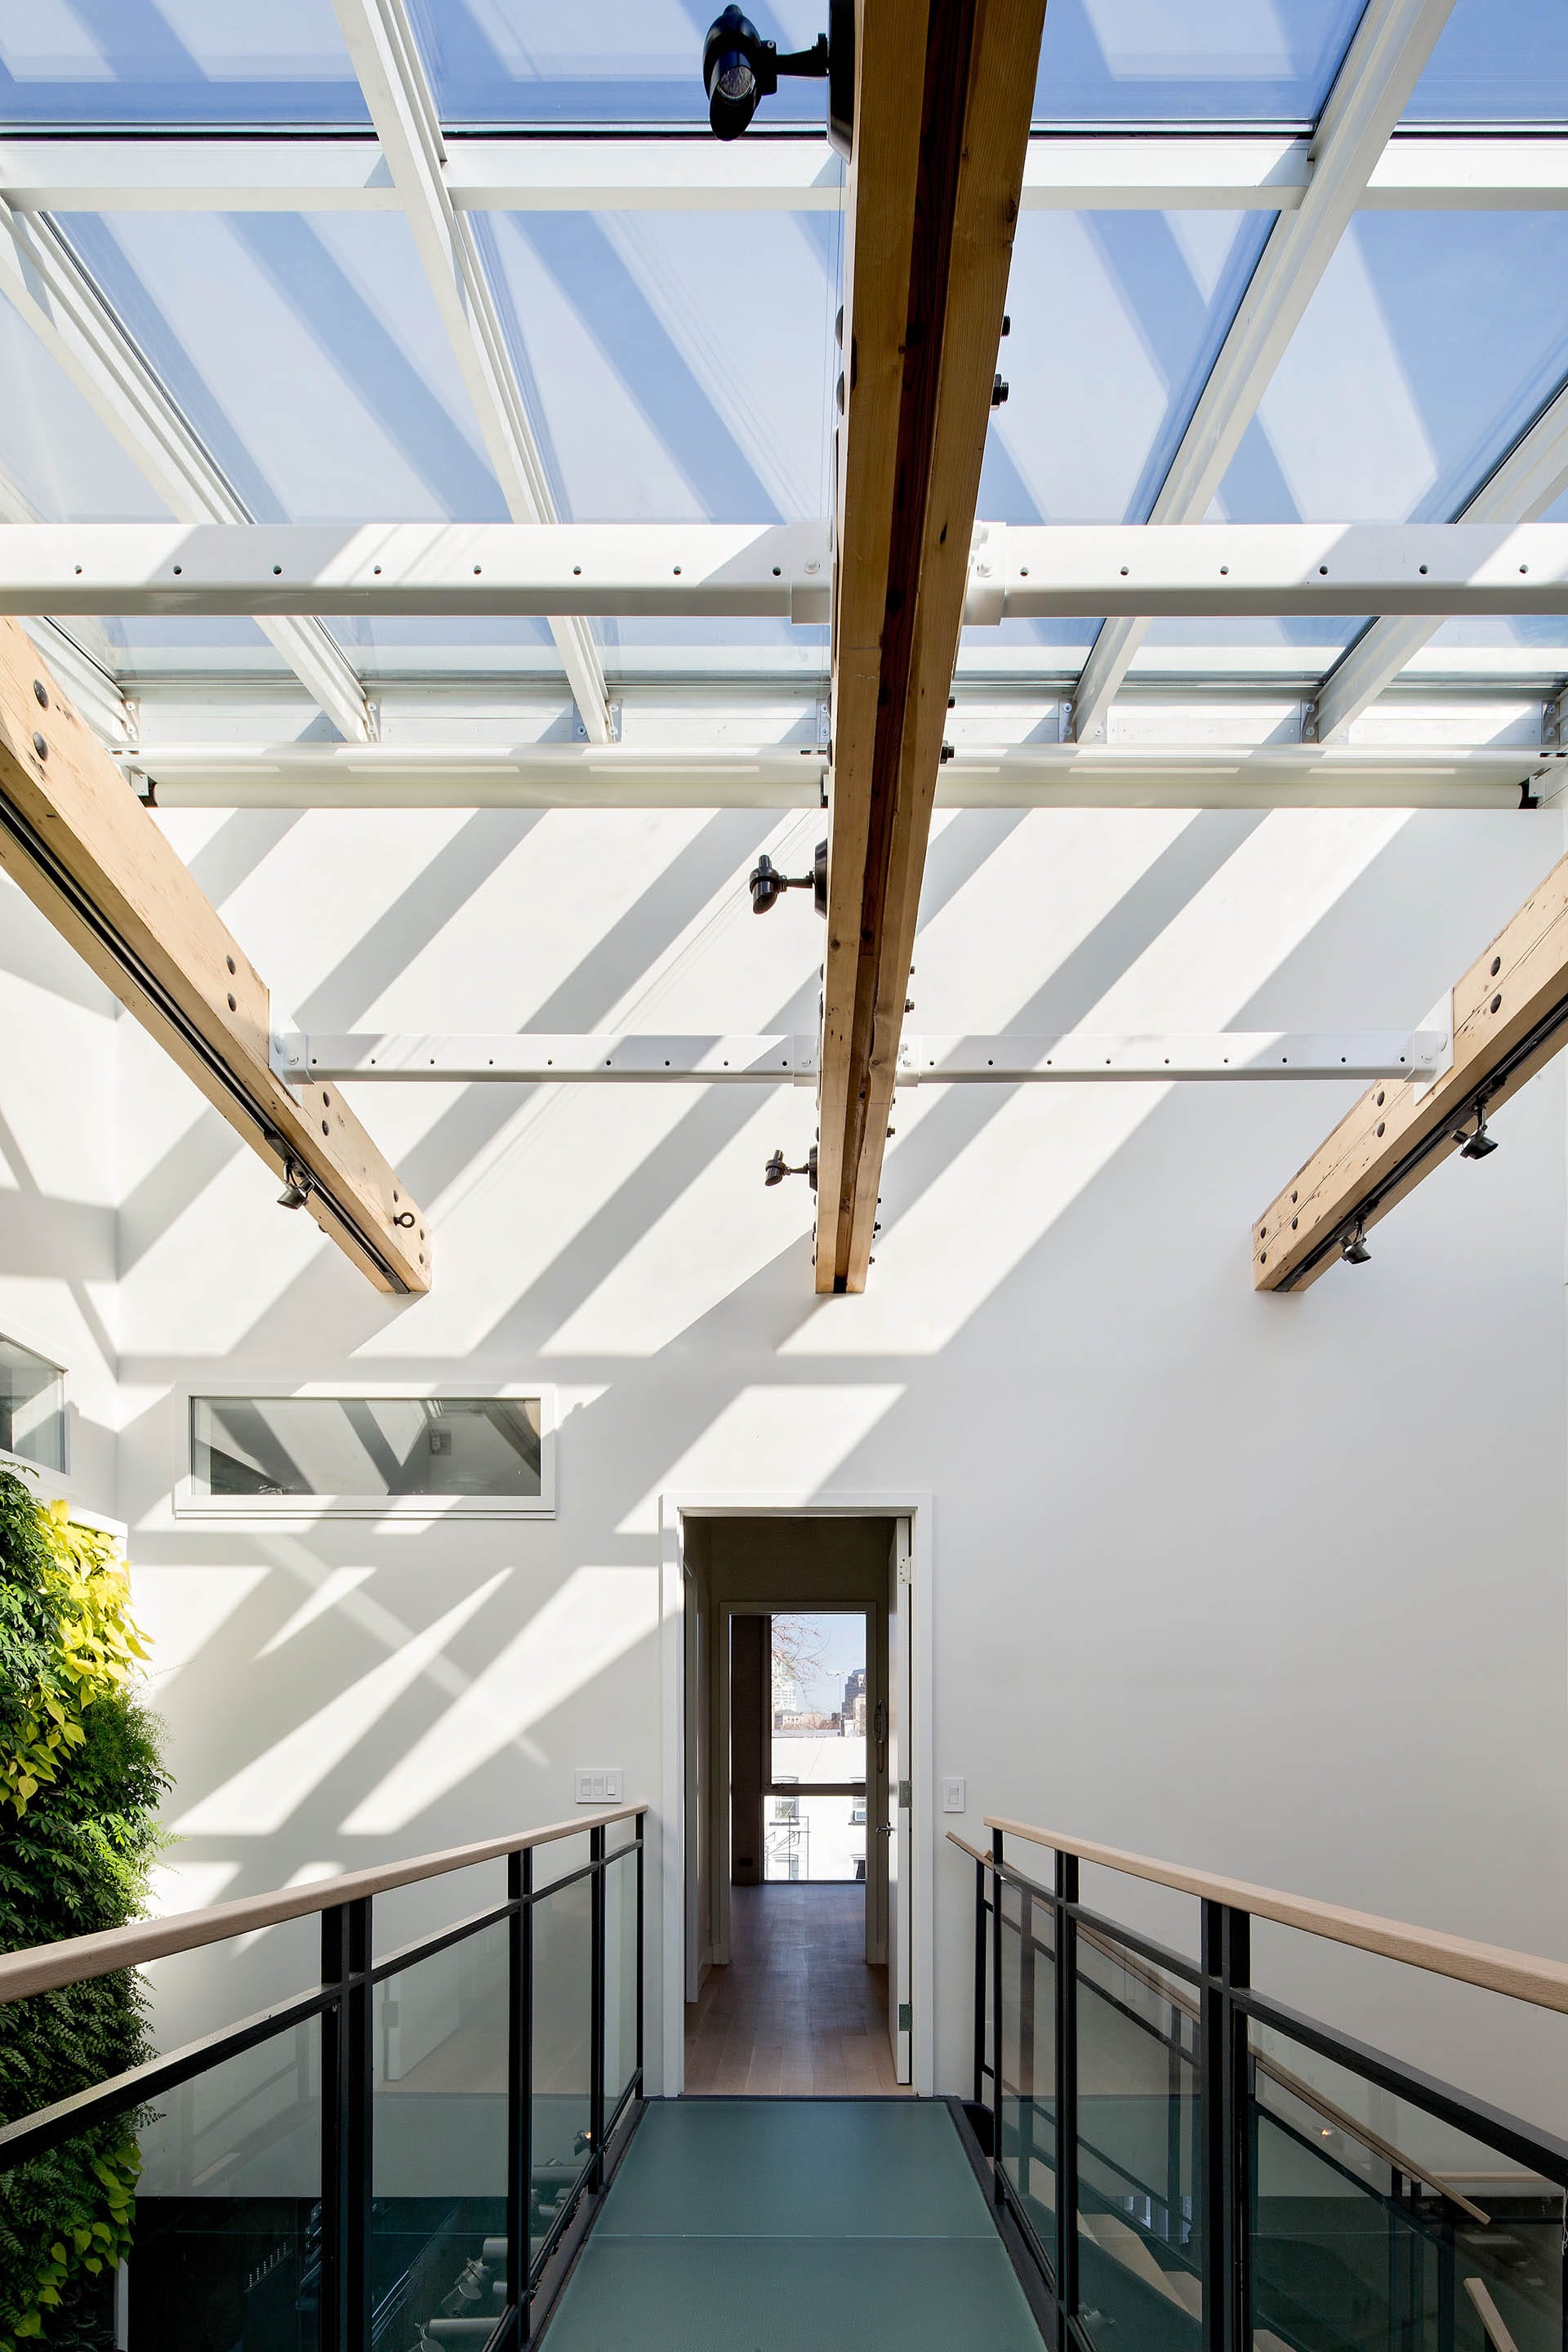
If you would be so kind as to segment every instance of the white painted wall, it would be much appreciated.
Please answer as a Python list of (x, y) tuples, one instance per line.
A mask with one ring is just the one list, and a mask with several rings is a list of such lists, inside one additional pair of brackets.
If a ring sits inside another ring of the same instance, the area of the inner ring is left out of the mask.
[[(658, 1792), (658, 1498), (661, 1491), (934, 1492), (937, 1741), (922, 1769), (967, 1776), (972, 1837), (988, 1809), (1497, 1940), (1565, 1954), (1564, 1125), (1561, 1073), (1548, 1072), (1498, 1119), (1499, 1154), (1441, 1171), (1375, 1235), (1373, 1262), (1289, 1301), (1252, 1295), (1247, 1223), (1346, 1105), (1331, 1086), (920, 1090), (899, 1100), (872, 1289), (863, 1300), (813, 1300), (805, 1188), (763, 1189), (767, 1150), (810, 1141), (810, 1095), (693, 1088), (362, 1088), (356, 1104), (432, 1215), (437, 1277), (429, 1299), (399, 1305), (369, 1290), (135, 1028), (120, 1023), (121, 1490), (177, 1771), (174, 1900), (195, 1902), (562, 1815), (574, 1763), (622, 1766), (629, 1791)], [(1562, 851), (1555, 815), (1115, 812), (953, 813), (933, 843), (915, 982), (916, 1028), (1394, 1025), (1415, 1020)], [(797, 868), (821, 822), (729, 812), (184, 812), (164, 822), (284, 1003), (321, 1029), (811, 1025), (821, 936), (804, 900), (755, 920), (742, 882), (761, 845)], [(562, 1402), (560, 1516), (550, 1524), (206, 1526), (173, 1514), (185, 1391), (205, 1381), (490, 1380), (553, 1381)], [(1476, 2015), (1481, 2000), (1260, 1937), (1259, 1974), (1287, 1996), (1537, 2114), (1568, 2088), (1554, 2021)], [(971, 1876), (953, 1854), (940, 1906), (940, 2082), (967, 2085)], [(0, 1112), (32, 1119), (56, 1070), (0, 1071)], [(78, 1239), (68, 1218), (46, 1248), (62, 1286)], [(252, 1975), (308, 1963), (279, 1944), (251, 1955)]]
[(81, 1508), (112, 1516), (117, 1492), (117, 1332), (116, 1003), (5, 875), (0, 875), (0, 1333), (70, 1369), (67, 1476), (40, 1475), (36, 1492), (68, 1495)]

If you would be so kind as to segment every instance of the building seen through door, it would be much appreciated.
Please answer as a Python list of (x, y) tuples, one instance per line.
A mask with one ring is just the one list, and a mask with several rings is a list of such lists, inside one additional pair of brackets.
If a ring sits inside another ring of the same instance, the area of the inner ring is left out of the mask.
[(887, 1520), (734, 1519), (689, 1528), (688, 1858), (688, 2091), (710, 2094), (896, 2093), (909, 2069), (889, 1964), (898, 1816), (889, 1763), (899, 1712), (889, 1684), (889, 1625), (898, 1623), (896, 1527)]

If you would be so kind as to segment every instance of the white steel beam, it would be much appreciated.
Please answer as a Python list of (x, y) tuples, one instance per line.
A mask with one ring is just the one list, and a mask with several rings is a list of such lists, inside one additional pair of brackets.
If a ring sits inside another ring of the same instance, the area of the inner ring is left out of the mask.
[[(471, 224), (455, 206), (445, 179), (447, 157), (439, 120), (404, 0), (332, 0), (382, 150), (453, 348), (509, 511), (516, 523), (540, 525), (555, 520), (553, 499)], [(607, 741), (612, 731), (603, 666), (586, 621), (567, 608), (548, 617), (584, 730), (591, 741)]]
[[(1453, 5), (1453, 0), (1369, 0), (1311, 139), (1311, 174), (1296, 207), (1277, 219), (1150, 513), (1153, 523), (1190, 523), (1205, 513), (1259, 402), (1371, 179)], [(1115, 608), (1091, 607), (1109, 614), (1087, 659), (1074, 699), (1073, 731), (1082, 740), (1100, 728), (1143, 633), (1141, 616), (1116, 617)]]
[[(518, 1083), (689, 1082), (816, 1085), (820, 1048), (816, 1034), (789, 1033), (751, 1035), (511, 1033), (465, 1034), (295, 1033), (282, 1034), (275, 1043), (274, 1067), (288, 1082)], [(899, 1085), (1359, 1079), (1436, 1076), (1449, 1046), (1446, 1032), (1145, 1034), (1131, 1035), (1085, 1033), (906, 1037), (898, 1049)]]
[[(1459, 520), (1467, 526), (1504, 526), (1527, 522), (1546, 511), (1568, 485), (1568, 388), (1562, 389), (1463, 509)], [(1413, 619), (1380, 619), (1356, 641), (1324, 681), (1311, 708), (1308, 726), (1321, 743), (1338, 739), (1399, 674), (1433, 635), (1437, 623)]]
[[(0, 202), (0, 288), (182, 523), (247, 523), (247, 510), (50, 221), (23, 215)], [(262, 620), (261, 626), (283, 657), (346, 740), (367, 740), (373, 730), (366, 698), (353, 667), (321, 621)]]
[[(143, 741), (124, 761), (153, 782), (161, 805), (302, 807), (556, 807), (816, 809), (823, 805), (826, 757), (808, 747), (668, 742), (655, 747), (542, 741), (479, 743), (458, 739), (353, 747), (314, 743)], [(1320, 748), (1291, 741), (1183, 741), (1147, 737), (1132, 744), (964, 744), (940, 772), (936, 803), (943, 807), (1139, 806), (1183, 807), (1367, 806), (1518, 809), (1563, 758), (1540, 743), (1540, 702), (1535, 703), (1535, 740), (1388, 740)]]
[(514, 614), (581, 615), (619, 614), (771, 614), (823, 622), (829, 614), (831, 555), (827, 525), (467, 523), (400, 524), (374, 521), (349, 525), (0, 524), (0, 610), (16, 611), (27, 592), (41, 600), (25, 607), (59, 613)]
[[(0, 525), (0, 612), (310, 614), (773, 615), (816, 623), (829, 614), (830, 556), (826, 525), (367, 524), (337, 526)], [(1465, 522), (1451, 524), (978, 526), (963, 615), (969, 625), (1094, 612), (1116, 615), (1421, 614), (1568, 613), (1568, 524)]]
[[(287, 133), (243, 140), (205, 135), (174, 140), (74, 134), (0, 141), (0, 194), (24, 212), (399, 210), (401, 199), (375, 139)], [(809, 135), (717, 142), (705, 131), (637, 139), (452, 137), (442, 178), (456, 211), (840, 211), (843, 166), (824, 138)], [(1313, 177), (1309, 138), (1283, 133), (1218, 136), (1174, 127), (1138, 137), (1037, 133), (1030, 142), (1022, 196), (1023, 209), (1217, 209), (1293, 212)], [(1364, 209), (1553, 209), (1568, 205), (1568, 139), (1554, 134), (1423, 132), (1394, 136), (1375, 164), (1360, 201)]]

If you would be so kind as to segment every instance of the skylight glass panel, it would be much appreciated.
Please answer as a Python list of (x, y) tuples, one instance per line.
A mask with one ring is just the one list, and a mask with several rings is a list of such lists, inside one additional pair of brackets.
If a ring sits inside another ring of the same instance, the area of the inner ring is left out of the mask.
[(517, 368), (563, 520), (773, 522), (826, 516), (830, 508), (832, 390), (838, 368), (832, 325), (838, 300), (840, 222), (823, 214), (532, 212), (484, 217), (481, 232)]
[(48, 352), (25, 320), (0, 297), (0, 378), (6, 390), (0, 410), (0, 496), (5, 521), (153, 521), (167, 520), (167, 509), (128, 453)]
[(1362, 0), (1051, 0), (1046, 16), (1034, 114), (1040, 122), (1233, 121), (1302, 124), (1316, 120), (1361, 14)]
[(1407, 117), (1412, 121), (1550, 123), (1560, 130), (1568, 112), (1568, 37), (1561, 0), (1458, 0), (1413, 95)]
[(1568, 265), (1568, 215), (1562, 213), (1413, 211), (1362, 213), (1348, 230), (1282, 359), (1215, 502), (1215, 518), (1247, 521), (1415, 521), (1453, 519), (1568, 373), (1568, 316), (1540, 289), (1561, 283)]
[(1006, 404), (992, 413), (978, 510), (983, 520), (1016, 523), (1085, 523), (1144, 520), (1274, 221), (1269, 213), (1116, 211), (1026, 213), (1019, 222), (1008, 288), (1009, 331), (997, 363), (1010, 388)]
[[(980, 520), (1006, 524), (1092, 523), (1145, 520), (1275, 220), (1268, 213), (1124, 211), (1030, 212), (1019, 220), (1007, 298), (1011, 329), (998, 359), (1010, 395), (991, 418), (979, 499)], [(1099, 625), (1093, 619), (1056, 617), (964, 631), (962, 664), (969, 675), (1075, 674)]]
[(131, 213), (67, 216), (62, 225), (101, 288), (256, 519), (262, 521), (504, 520), (505, 508), (405, 221), (394, 214)]
[[(707, 125), (707, 103), (700, 75), (703, 36), (719, 5), (696, 11), (678, 0), (603, 0), (593, 7), (553, 0), (414, 0), (413, 9), (422, 52), (444, 121), (454, 124), (678, 122)], [(808, 47), (826, 25), (826, 0), (781, 0), (748, 9), (761, 34), (784, 50)], [(825, 83), (786, 79), (764, 105), (764, 124), (826, 121)]]
[[(1559, 213), (1386, 211), (1359, 214), (1342, 242), (1271, 381), (1211, 510), (1212, 519), (1256, 522), (1447, 520), (1454, 518), (1568, 373), (1568, 322), (1531, 291), (1568, 267), (1568, 216)], [(1217, 669), (1326, 667), (1363, 625), (1352, 618), (1278, 618), (1154, 622), (1139, 654), (1138, 671), (1195, 660), (1194, 646), (1206, 646)]]
[(142, 127), (152, 125), (365, 124), (369, 118), (329, 0), (0, 0), (0, 120), (7, 124)]

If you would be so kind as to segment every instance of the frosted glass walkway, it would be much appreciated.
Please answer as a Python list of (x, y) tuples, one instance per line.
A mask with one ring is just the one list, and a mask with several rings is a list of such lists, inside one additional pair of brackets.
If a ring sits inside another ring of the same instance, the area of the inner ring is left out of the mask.
[(991, 2352), (1040, 2352), (1041, 2339), (946, 2107), (933, 2102), (729, 2099), (655, 2101), (646, 2114), (548, 2330), (548, 2352), (814, 2352), (831, 2343), (853, 2344), (862, 2352), (918, 2352), (971, 2342)]

